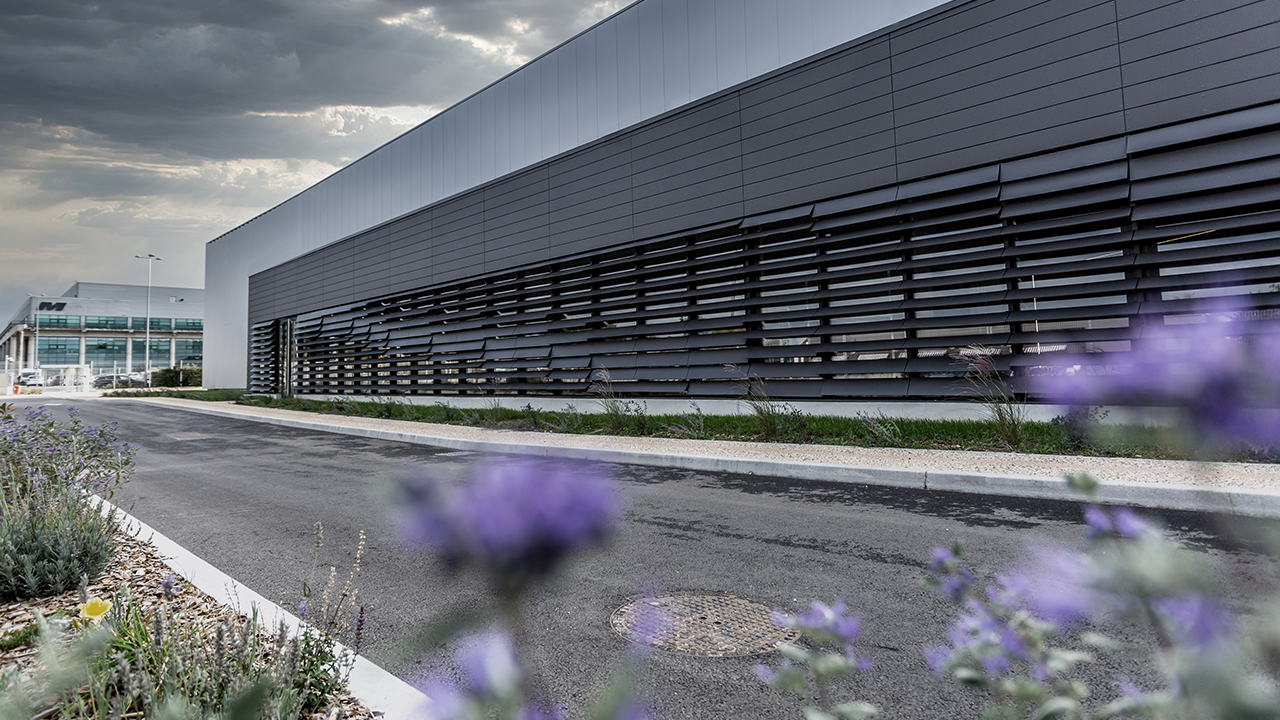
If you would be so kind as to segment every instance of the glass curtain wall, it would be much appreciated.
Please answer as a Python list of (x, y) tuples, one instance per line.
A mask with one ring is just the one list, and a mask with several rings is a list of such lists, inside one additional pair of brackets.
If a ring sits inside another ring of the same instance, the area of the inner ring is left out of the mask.
[(129, 318), (120, 316), (85, 316), (85, 328), (90, 329), (127, 329)]
[[(151, 370), (169, 367), (170, 363), (170, 341), (166, 339), (151, 339), (150, 360)], [(133, 371), (146, 371), (146, 360), (144, 354), (145, 339), (134, 338), (132, 349), (132, 365)]]
[(79, 338), (41, 337), (38, 343), (38, 362), (40, 366), (53, 365), (75, 365), (79, 363)]
[(81, 325), (81, 317), (68, 315), (43, 315), (39, 314), (35, 317), (40, 328), (72, 328), (79, 329)]
[(127, 370), (127, 347), (125, 338), (87, 338), (85, 342), (85, 362), (92, 365), (94, 371), (100, 373), (115, 369), (122, 372)]
[(203, 340), (193, 340), (177, 339), (175, 342), (175, 348), (174, 352), (176, 365), (187, 367), (201, 367), (203, 356)]

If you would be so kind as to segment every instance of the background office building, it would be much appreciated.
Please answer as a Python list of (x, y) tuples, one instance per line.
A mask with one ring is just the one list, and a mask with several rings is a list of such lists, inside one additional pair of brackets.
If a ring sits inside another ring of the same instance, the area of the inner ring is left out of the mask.
[(1269, 317), (1280, 296), (1280, 0), (916, 0), (642, 0), (207, 246), (206, 283), (210, 299), (205, 385), (293, 393), (552, 394), (584, 392), (593, 373), (608, 369), (618, 391), (638, 395), (707, 397), (740, 393), (725, 364), (766, 379), (773, 396), (792, 400), (955, 396), (967, 347), (980, 343), (1017, 379), (1065, 356), (1078, 364), (1120, 362), (1148, 333), (1205, 321), (1203, 300), (1230, 296), (1255, 308), (1244, 319)]
[(148, 337), (151, 369), (183, 366), (201, 368), (203, 361), (204, 290), (200, 289), (151, 286), (148, 312), (148, 287), (142, 286), (80, 282), (74, 285), (60, 296), (32, 296), (17, 311), (0, 336), (0, 348), (12, 359), (10, 370), (42, 368), (47, 374), (57, 367), (90, 366), (93, 374), (139, 372), (145, 369)]

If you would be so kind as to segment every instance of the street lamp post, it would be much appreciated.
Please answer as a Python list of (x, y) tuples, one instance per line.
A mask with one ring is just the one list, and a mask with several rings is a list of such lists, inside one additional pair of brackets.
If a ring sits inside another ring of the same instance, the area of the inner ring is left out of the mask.
[[(38, 355), (39, 349), (39, 333), (40, 325), (38, 312), (32, 311), (31, 316), (34, 321), (35, 333), (32, 357), (32, 368), (38, 371), (40, 367)], [(47, 294), (42, 294), (26, 293), (30, 298), (41, 297), (47, 297)]]
[(144, 351), (145, 361), (145, 372), (146, 386), (150, 389), (152, 382), (150, 359), (150, 302), (152, 279), (152, 269), (153, 261), (161, 260), (163, 259), (153, 254), (144, 255), (135, 255), (136, 258), (148, 260), (148, 278), (146, 302), (146, 330)]

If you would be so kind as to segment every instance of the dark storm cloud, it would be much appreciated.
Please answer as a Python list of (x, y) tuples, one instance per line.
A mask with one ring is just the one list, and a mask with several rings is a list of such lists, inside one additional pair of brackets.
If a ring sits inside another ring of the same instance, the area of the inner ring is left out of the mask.
[[(111, 141), (132, 142), (159, 149), (180, 149), (213, 158), (272, 156), (274, 144), (237, 122), (248, 112), (302, 112), (330, 105), (449, 105), (509, 70), (497, 57), (484, 55), (465, 41), (439, 34), (448, 26), (383, 22), (387, 18), (413, 13), (422, 5), (337, 2), (173, 2), (169, 0), (115, 0), (105, 3), (7, 3), (0, 7), (0, 84), (6, 88), (0, 119), (84, 128)], [(477, 21), (451, 8), (445, 14), (468, 26), (467, 33), (483, 31), (485, 23), (496, 23), (496, 35), (509, 32), (500, 12)]]
[(54, 292), (73, 278), (102, 282), (136, 282), (133, 254), (156, 252), (166, 257), (167, 283), (201, 285), (203, 243), (281, 202), (436, 112), (466, 97), (622, 5), (622, 0), (65, 0), (0, 0), (0, 203), (8, 231), (0, 240), (0, 262), (34, 287), (0, 287), (0, 306), (16, 306), (26, 291)]

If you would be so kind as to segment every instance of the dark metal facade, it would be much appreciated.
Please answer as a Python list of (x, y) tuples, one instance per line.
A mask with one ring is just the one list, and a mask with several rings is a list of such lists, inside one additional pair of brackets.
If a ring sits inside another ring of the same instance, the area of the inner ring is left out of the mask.
[(253, 390), (298, 392), (555, 393), (584, 391), (592, 370), (606, 367), (622, 392), (708, 396), (738, 392), (724, 364), (767, 378), (771, 393), (782, 398), (935, 397), (954, 395), (963, 348), (981, 343), (1018, 377), (1046, 362), (1046, 353), (1087, 352), (1093, 360), (1129, 350), (1148, 325), (1191, 321), (1196, 298), (1221, 293), (1244, 295), (1257, 306), (1277, 305), (1280, 265), (1280, 1), (992, 0), (957, 3), (926, 19), (811, 60), (268, 270), (250, 278), (251, 380)]

